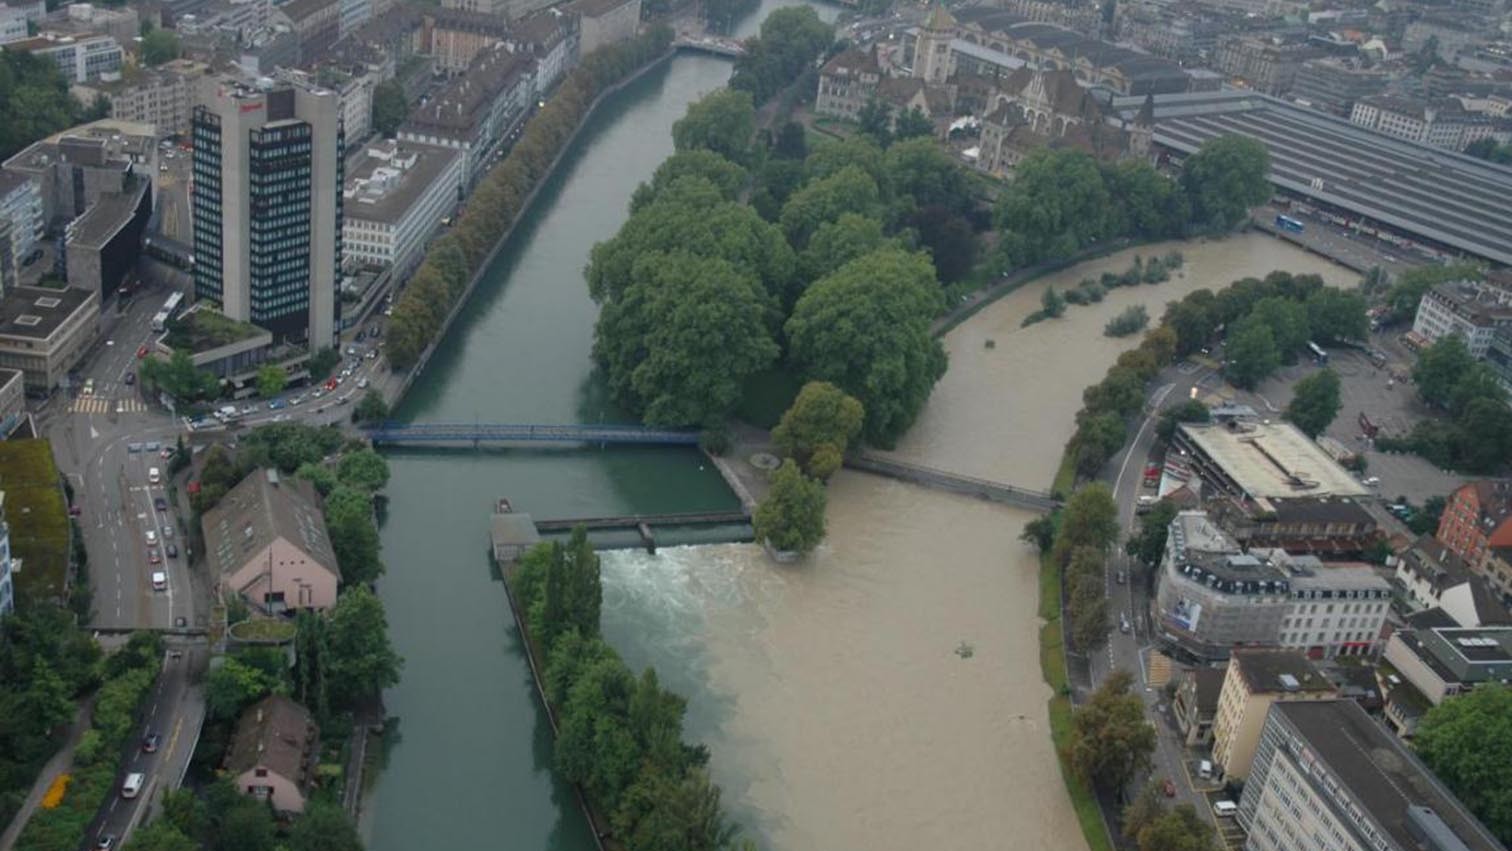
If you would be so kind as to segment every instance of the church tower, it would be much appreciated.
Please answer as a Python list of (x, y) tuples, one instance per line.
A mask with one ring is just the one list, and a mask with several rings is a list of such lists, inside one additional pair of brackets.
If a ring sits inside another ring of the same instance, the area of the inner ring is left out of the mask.
[(940, 0), (936, 0), (930, 15), (917, 38), (913, 66), (913, 76), (934, 84), (944, 84), (950, 76), (952, 60), (950, 45), (954, 37), (957, 23)]

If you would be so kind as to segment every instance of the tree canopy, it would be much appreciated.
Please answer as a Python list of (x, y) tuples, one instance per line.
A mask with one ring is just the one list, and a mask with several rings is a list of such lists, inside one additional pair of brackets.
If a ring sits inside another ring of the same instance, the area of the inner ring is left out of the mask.
[(790, 196), (783, 207), (780, 220), (782, 228), (791, 244), (801, 249), (821, 224), (834, 221), (847, 212), (875, 218), (881, 213), (881, 194), (875, 180), (858, 167), (848, 166), (833, 174), (812, 180)]
[(1231, 230), (1247, 218), (1250, 209), (1268, 200), (1272, 194), (1268, 180), (1269, 154), (1263, 143), (1253, 138), (1235, 135), (1227, 135), (1208, 140), (1182, 163), (1181, 184), (1186, 193), (1194, 221), (1200, 225), (1216, 231)]
[(814, 9), (804, 6), (792, 6), (775, 10), (762, 21), (759, 35), (746, 41), (746, 53), (737, 59), (729, 84), (731, 89), (747, 92), (756, 104), (764, 103), (811, 67), (815, 61), (833, 41), (833, 28), (820, 20)]
[(1413, 743), (1415, 750), (1433, 772), (1495, 835), (1504, 840), (1512, 837), (1512, 689), (1500, 684), (1484, 684), (1465, 694), (1451, 698), (1429, 709), (1420, 722)]
[(403, 660), (392, 648), (387, 633), (386, 617), (381, 600), (364, 585), (355, 585), (343, 590), (330, 616), (328, 634), (331, 660), (325, 672), (333, 700), (342, 705), (350, 705), (397, 683)]
[(1038, 148), (1023, 159), (1015, 171), (1015, 178), (1001, 192), (996, 212), (997, 225), (1003, 230), (1002, 245), (1013, 264), (1021, 266), (1069, 256), (1109, 236), (1109, 214), (1113, 207), (1112, 198), (1092, 157), (1067, 149)]
[(401, 84), (396, 80), (388, 80), (377, 85), (373, 91), (371, 121), (373, 127), (383, 138), (392, 138), (409, 114), (409, 104)]
[(1281, 365), (1281, 355), (1271, 326), (1260, 317), (1247, 318), (1236, 325), (1230, 333), (1227, 351), (1228, 360), (1226, 376), (1235, 386), (1246, 389), (1252, 389), (1276, 370)]
[(797, 460), (807, 473), (822, 480), (826, 479), (838, 469), (850, 441), (858, 436), (864, 419), (864, 409), (861, 403), (832, 384), (821, 380), (805, 384), (772, 433), (773, 442), (784, 454)]
[(1101, 789), (1117, 792), (1148, 766), (1156, 743), (1156, 730), (1147, 720), (1143, 703), (1137, 695), (1131, 693), (1132, 677), (1127, 671), (1117, 670), (1109, 675), (1086, 703), (1076, 709), (1072, 719), (1070, 761), (1077, 772)]
[(750, 92), (720, 87), (689, 106), (685, 115), (673, 125), (674, 145), (679, 152), (701, 149), (712, 151), (733, 162), (740, 163), (746, 162), (750, 155), (750, 142), (755, 130), (755, 110)]
[(1285, 418), (1293, 423), (1311, 438), (1317, 438), (1336, 417), (1342, 405), (1340, 394), (1340, 379), (1332, 369), (1323, 369), (1298, 381), (1295, 387), (1295, 394), (1285, 411)]
[(74, 124), (82, 117), (83, 107), (70, 95), (68, 85), (54, 62), (47, 58), (18, 50), (0, 51), (0, 160), (8, 159), (28, 145)]
[(596, 329), (595, 358), (606, 371), (615, 399), (641, 416), (647, 424), (667, 426), (720, 424), (740, 399), (745, 379), (773, 364), (779, 353), (768, 317), (770, 303), (757, 277), (722, 258), (652, 252), (641, 255), (633, 267), (630, 286), (622, 297), (604, 306)]
[(180, 54), (180, 43), (177, 34), (171, 30), (159, 29), (154, 29), (141, 38), (141, 55), (144, 64), (148, 66), (158, 66), (178, 58)]
[(800, 298), (786, 326), (791, 360), (806, 379), (828, 381), (862, 402), (866, 417), (863, 433), (870, 443), (891, 446), (914, 420), (946, 367), (946, 357), (940, 342), (930, 334), (930, 323), (942, 300), (928, 259), (921, 254), (885, 249), (856, 259), (811, 286)]
[(746, 169), (713, 151), (703, 148), (676, 152), (657, 167), (650, 181), (639, 186), (632, 197), (630, 208), (632, 214), (651, 204), (657, 197), (677, 180), (684, 177), (695, 177), (704, 178), (714, 185), (724, 200), (735, 201), (748, 178)]
[(825, 531), (824, 512), (826, 501), (825, 491), (820, 483), (803, 475), (796, 462), (789, 457), (774, 473), (768, 493), (758, 506), (752, 521), (759, 540), (766, 542), (778, 550), (805, 553), (813, 549), (822, 539)]

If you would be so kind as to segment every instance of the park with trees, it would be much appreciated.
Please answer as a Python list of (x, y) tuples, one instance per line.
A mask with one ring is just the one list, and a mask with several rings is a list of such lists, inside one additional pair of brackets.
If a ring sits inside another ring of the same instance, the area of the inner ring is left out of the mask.
[(1377, 447), (1384, 451), (1414, 452), (1440, 467), (1480, 474), (1496, 473), (1512, 455), (1512, 410), (1507, 403), (1507, 395), (1491, 366), (1474, 358), (1459, 335), (1452, 334), (1441, 338), (1421, 352), (1412, 374), (1420, 401), (1441, 416), (1420, 419), (1406, 436), (1383, 436), (1377, 439)]

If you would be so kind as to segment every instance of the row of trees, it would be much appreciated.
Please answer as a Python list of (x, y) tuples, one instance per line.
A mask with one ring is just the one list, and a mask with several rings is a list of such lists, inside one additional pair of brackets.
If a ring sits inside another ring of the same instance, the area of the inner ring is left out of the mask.
[(758, 36), (745, 40), (746, 54), (736, 60), (729, 84), (731, 89), (748, 93), (756, 103), (765, 103), (814, 65), (815, 61), (829, 48), (834, 39), (833, 28), (820, 20), (814, 9), (806, 6), (794, 6), (775, 10), (763, 20)]
[(1444, 417), (1420, 420), (1407, 436), (1399, 438), (1381, 437), (1376, 443), (1381, 450), (1416, 452), (1441, 467), (1485, 474), (1497, 472), (1512, 455), (1512, 410), (1508, 407), (1506, 393), (1492, 368), (1484, 362), (1475, 360), (1460, 335), (1447, 335), (1422, 351), (1412, 372), (1422, 402), (1444, 413)]
[[(650, 424), (716, 426), (736, 407), (751, 379), (782, 362), (797, 378), (830, 382), (860, 401), (865, 411), (863, 434), (869, 442), (889, 446), (911, 423), (946, 366), (943, 349), (930, 334), (930, 323), (944, 304), (930, 255), (910, 249), (919, 236), (905, 224), (921, 209), (963, 201), (964, 176), (928, 139), (898, 144), (886, 151), (863, 139), (823, 145), (811, 152), (785, 128), (769, 148), (751, 144), (755, 108), (745, 91), (720, 90), (697, 102), (673, 129), (677, 150), (633, 196), (630, 218), (614, 238), (594, 247), (587, 273), (590, 294), (602, 306), (593, 349), (616, 401)], [(751, 206), (737, 200), (751, 173), (744, 164), (758, 162)]]
[(567, 543), (542, 544), (527, 553), (509, 579), (525, 613), (533, 653), (545, 661), (544, 688), (559, 722), (553, 762), (561, 777), (582, 787), (597, 812), (607, 817), (616, 841), (628, 851), (658, 851), (671, 848), (704, 851), (736, 847), (736, 830), (722, 814), (719, 789), (707, 777), (708, 750), (682, 741), (685, 699), (662, 688), (652, 668), (636, 676), (600, 635), (602, 595), (599, 559), (580, 526)]
[(996, 223), (1002, 231), (1001, 249), (1009, 266), (1020, 267), (1067, 258), (1087, 248), (1117, 238), (1155, 239), (1180, 237), (1195, 229), (1202, 232), (1223, 232), (1238, 226), (1247, 218), (1249, 209), (1270, 198), (1268, 151), (1258, 141), (1237, 135), (1214, 138), (1185, 160), (1179, 181), (1170, 181), (1145, 162), (1131, 160), (1103, 166), (1088, 154), (1068, 149), (1043, 149), (1033, 152), (1015, 169), (1015, 179), (1004, 188), (996, 209)]
[(1191, 804), (1180, 804), (1172, 808), (1167, 806), (1157, 785), (1152, 782), (1144, 787), (1139, 794), (1123, 811), (1121, 826), (1124, 837), (1135, 844), (1140, 851), (1214, 851), (1218, 848), (1217, 837), (1212, 824), (1198, 814)]
[[(141, 631), (132, 635), (123, 649), (96, 662), (93, 677), (102, 683), (96, 694), (90, 728), (83, 734), (73, 753), (72, 770), (60, 802), (36, 810), (15, 843), (16, 851), (71, 851), (77, 847), (103, 802), (115, 792), (116, 775), (127, 743), (136, 731), (139, 710), (158, 673), (163, 653), (161, 635)], [(42, 699), (36, 706), (55, 727), (73, 716), (74, 706), (61, 677), (44, 669), (36, 672), (45, 680), (34, 687), (33, 696)], [(32, 778), (27, 778), (20, 788), (24, 792)]]
[(628, 41), (593, 52), (568, 76), (544, 107), (527, 122), (524, 132), (507, 157), (480, 182), (451, 232), (437, 240), (402, 292), (389, 323), (386, 353), (393, 368), (409, 369), (432, 342), (473, 275), (522, 210), (525, 202), (583, 119), (596, 97), (605, 87), (621, 81), (653, 59), (666, 53), (673, 35), (667, 27), (659, 27)]

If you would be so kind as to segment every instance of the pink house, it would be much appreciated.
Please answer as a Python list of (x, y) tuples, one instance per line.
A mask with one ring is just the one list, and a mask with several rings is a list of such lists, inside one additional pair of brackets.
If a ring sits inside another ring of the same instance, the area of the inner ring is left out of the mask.
[(311, 714), (303, 707), (285, 696), (272, 695), (245, 710), (241, 717), (224, 766), (233, 777), (236, 788), (244, 794), (269, 802), (276, 812), (297, 814), (304, 811), (318, 756), (318, 731)]
[(217, 506), (204, 514), (202, 524), (207, 556), (213, 575), (219, 577), (222, 595), (234, 591), (256, 608), (270, 614), (301, 609), (327, 609), (335, 605), (340, 574), (314, 488), (301, 479), (281, 479), (276, 469), (254, 471), (229, 491)]

